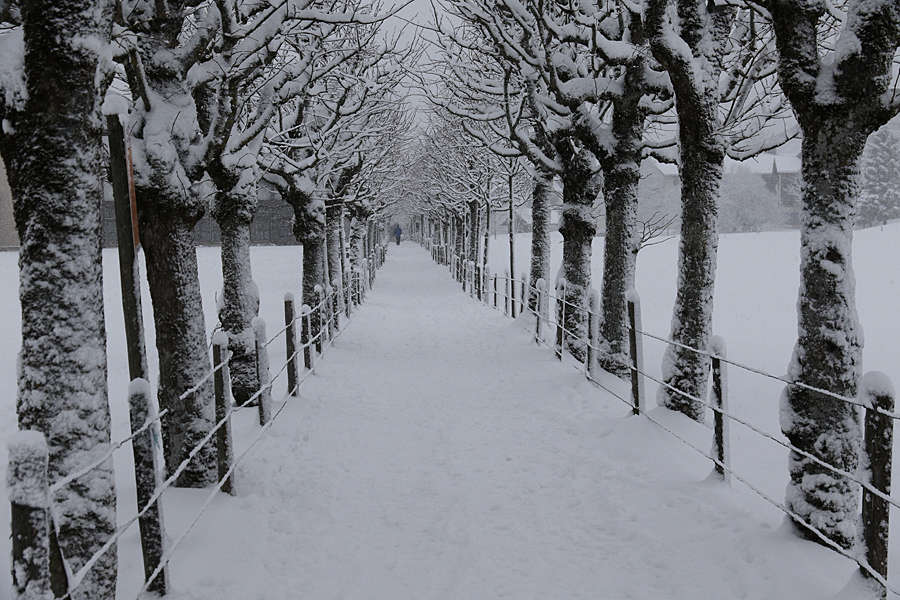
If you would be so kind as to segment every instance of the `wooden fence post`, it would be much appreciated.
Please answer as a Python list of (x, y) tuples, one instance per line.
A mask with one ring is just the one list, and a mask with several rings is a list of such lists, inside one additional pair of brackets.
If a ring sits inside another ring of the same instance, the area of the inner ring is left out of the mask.
[(585, 374), (589, 379), (593, 378), (596, 362), (597, 364), (597, 344), (599, 329), (599, 322), (600, 300), (598, 292), (593, 289), (589, 289), (588, 334), (585, 363)]
[[(886, 495), (890, 495), (892, 472), (893, 430), (894, 422), (888, 414), (894, 411), (896, 393), (892, 383), (886, 374), (875, 372), (869, 372), (864, 375), (860, 384), (860, 400), (867, 405), (865, 421), (865, 452), (868, 458), (871, 486)], [(863, 534), (866, 550), (866, 561), (872, 569), (886, 580), (888, 573), (888, 552), (890, 503), (864, 488), (862, 510)], [(881, 598), (886, 598), (886, 589), (880, 585)], [(870, 574), (863, 570), (862, 576), (872, 579)]]
[(712, 403), (715, 408), (714, 413), (714, 449), (716, 461), (715, 472), (720, 479), (728, 485), (731, 486), (730, 459), (730, 440), (729, 423), (724, 415), (728, 407), (728, 393), (726, 364), (721, 360), (726, 358), (726, 345), (724, 339), (718, 336), (713, 336), (709, 343), (709, 351), (711, 356), (712, 382)]
[(626, 298), (629, 322), (629, 343), (631, 359), (631, 373), (633, 414), (640, 414), (644, 409), (643, 355), (641, 329), (641, 322), (640, 299), (636, 289), (626, 290)]
[[(287, 380), (288, 394), (292, 396), (298, 395), (298, 359), (297, 352), (296, 319), (295, 301), (292, 293), (289, 292), (284, 295), (284, 309), (286, 330), (285, 333), (287, 365)], [(351, 304), (348, 300), (348, 312)]]
[(510, 292), (511, 276), (508, 270), (505, 271), (504, 286), (504, 313), (506, 316), (510, 316)]
[(521, 275), (521, 279), (520, 294), (519, 298), (520, 306), (519, 314), (522, 314), (526, 312), (526, 304), (528, 296), (527, 289), (528, 291), (528, 275), (524, 271)]
[[(161, 484), (162, 462), (161, 434), (159, 422), (155, 420), (157, 415), (156, 408), (152, 400), (151, 386), (147, 380), (138, 378), (130, 383), (128, 391), (131, 431), (136, 431), (151, 421), (155, 421), (149, 428), (132, 438), (138, 511), (143, 510), (151, 501), (153, 495)], [(160, 565), (164, 553), (165, 531), (161, 504), (157, 500), (139, 519), (139, 524), (145, 579), (146, 583)], [(147, 590), (160, 595), (166, 595), (169, 587), (168, 568), (166, 564), (149, 585)]]
[(496, 272), (493, 276), (493, 300), (494, 310), (498, 309), (498, 278)]
[(312, 366), (310, 341), (312, 328), (311, 325), (311, 310), (309, 306), (305, 304), (301, 306), (301, 344), (303, 348), (304, 360), (304, 365), (307, 370), (311, 370)]
[(557, 316), (556, 339), (556, 351), (557, 359), (561, 361), (563, 356), (563, 349), (565, 341), (565, 325), (566, 305), (564, 300), (565, 288), (565, 280), (561, 279), (557, 282), (556, 290), (557, 298)]
[(324, 308), (324, 292), (321, 286), (318, 285), (314, 287), (316, 303), (315, 316), (315, 328), (310, 330), (311, 335), (316, 338), (315, 344), (316, 352), (320, 355), (322, 354), (323, 340), (325, 329), (322, 316)]
[(343, 311), (342, 301), (342, 295), (337, 293), (337, 289), (341, 289), (338, 284), (339, 282), (336, 278), (330, 287), (326, 288), (329, 299), (330, 316), (331, 326), (331, 335), (332, 339), (335, 337), (340, 329), (340, 317)]
[(546, 283), (544, 279), (540, 277), (535, 284), (537, 297), (536, 306), (535, 341), (539, 346), (543, 338), (543, 314), (544, 290)]
[(225, 476), (234, 462), (232, 428), (230, 414), (232, 410), (232, 403), (226, 392), (226, 386), (225, 382), (227, 365), (223, 364), (228, 354), (228, 338), (224, 331), (220, 330), (213, 335), (213, 366), (215, 370), (214, 381), (216, 423), (225, 422), (216, 432), (217, 464), (218, 481), (222, 482), (221, 490), (233, 496), (235, 492), (232, 476)]
[(36, 431), (17, 431), (8, 437), (7, 495), (11, 505), (12, 562), (11, 566), (13, 589), (16, 600), (43, 600), (52, 598), (50, 578), (50, 532), (53, 526), (49, 515), (48, 480), (49, 451), (43, 434)]
[(257, 372), (259, 384), (259, 391), (260, 395), (258, 400), (259, 414), (259, 423), (263, 426), (271, 420), (271, 387), (270, 382), (271, 376), (269, 366), (268, 353), (266, 347), (266, 325), (264, 320), (260, 317), (256, 317), (251, 321), (255, 336), (257, 363)]

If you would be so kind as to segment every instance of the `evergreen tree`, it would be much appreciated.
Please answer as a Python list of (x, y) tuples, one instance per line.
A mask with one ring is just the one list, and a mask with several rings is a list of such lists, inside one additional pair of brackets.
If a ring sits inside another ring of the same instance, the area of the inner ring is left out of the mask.
[(883, 127), (870, 136), (864, 151), (862, 161), (862, 173), (863, 183), (858, 205), (857, 227), (868, 227), (880, 224), (887, 220), (900, 218), (900, 157), (897, 136), (891, 130)]

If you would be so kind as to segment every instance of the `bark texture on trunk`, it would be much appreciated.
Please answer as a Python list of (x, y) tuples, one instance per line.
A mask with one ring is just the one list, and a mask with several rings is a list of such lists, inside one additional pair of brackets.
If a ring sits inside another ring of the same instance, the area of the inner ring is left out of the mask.
[[(196, 251), (192, 230), (195, 220), (155, 209), (166, 204), (164, 200), (153, 198), (151, 190), (144, 189), (139, 196), (139, 223), (153, 308), (160, 373), (158, 396), (160, 409), (170, 412), (161, 422), (167, 471), (170, 476), (189, 453), (212, 428), (214, 421), (213, 383), (210, 377), (198, 390), (182, 399), (186, 391), (195, 387), (212, 369), (207, 351), (205, 326), (199, 286)], [(183, 487), (203, 487), (215, 481), (217, 474), (215, 448), (213, 440), (206, 444), (177, 479), (176, 484)]]
[[(718, 237), (717, 224), (718, 194), (722, 176), (725, 153), (718, 110), (719, 92), (717, 85), (721, 68), (721, 56), (735, 13), (734, 7), (698, 1), (680, 3), (676, 23), (669, 21), (666, 0), (649, 0), (645, 12), (647, 34), (653, 54), (668, 72), (675, 95), (678, 120), (682, 208), (681, 242), (679, 247), (677, 295), (672, 318), (671, 340), (705, 353), (711, 335), (713, 300)], [(670, 344), (663, 357), (662, 376), (665, 385), (659, 388), (658, 403), (700, 421), (704, 421), (709, 362), (708, 357)], [(674, 36), (680, 37), (680, 43), (673, 43)]]
[[(42, 431), (48, 444), (50, 484), (87, 465), (109, 451), (110, 431), (100, 235), (101, 167), (105, 162), (101, 136), (98, 47), (79, 40), (95, 40), (100, 45), (109, 39), (111, 15), (97, 8), (96, 3), (83, 0), (37, 1), (22, 4), (24, 27), (24, 69), (27, 100), (22, 106), (0, 108), (0, 116), (10, 128), (0, 133), (0, 151), (7, 167), (19, 240), (19, 293), (22, 315), (22, 344), (18, 368), (17, 412), (19, 429)], [(58, 544), (72, 568), (78, 570), (109, 538), (116, 528), (115, 481), (111, 460), (55, 493), (51, 499), (58, 529)], [(114, 599), (118, 558), (114, 546), (102, 557), (71, 596), (78, 599)]]
[[(535, 177), (532, 198), (532, 229), (530, 275), (532, 286), (536, 286), (538, 280), (543, 279), (549, 286), (553, 283), (550, 278), (550, 243), (549, 238), (550, 216), (550, 199), (552, 192), (553, 174), (538, 172)], [(529, 308), (533, 311), (538, 311), (536, 290), (532, 290), (528, 302)]]
[[(170, 474), (212, 427), (214, 421), (213, 386), (210, 380), (182, 401), (181, 396), (207, 376), (212, 368), (207, 346), (207, 334), (198, 281), (196, 253), (192, 229), (207, 208), (194, 184), (202, 179), (205, 166), (196, 145), (200, 124), (196, 101), (186, 75), (191, 59), (178, 50), (181, 29), (186, 17), (184, 3), (158, 4), (166, 13), (153, 16), (136, 10), (129, 16), (137, 21), (127, 24), (139, 34), (140, 43), (126, 70), (135, 104), (127, 129), (131, 136), (140, 236), (147, 262), (147, 273), (157, 334), (156, 340), (160, 364), (159, 408), (172, 410), (161, 422), (167, 470)], [(208, 443), (175, 482), (181, 487), (202, 487), (216, 480), (215, 447)]]
[(220, 228), (223, 283), (222, 297), (219, 308), (219, 321), (229, 340), (229, 368), (232, 394), (236, 404), (243, 405), (260, 389), (255, 346), (255, 337), (252, 322), (259, 312), (259, 298), (258, 289), (252, 277), (252, 267), (250, 255), (251, 225), (258, 209), (258, 187), (255, 168), (239, 166), (226, 166), (223, 161), (232, 158), (219, 155), (212, 160), (209, 170), (210, 176), (217, 189), (212, 214)]
[(566, 349), (578, 360), (583, 362), (586, 355), (587, 326), (588, 292), (591, 286), (591, 266), (592, 244), (596, 231), (596, 217), (593, 205), (602, 191), (602, 178), (591, 153), (582, 148), (577, 148), (567, 140), (563, 140), (560, 153), (567, 167), (562, 175), (563, 187), (563, 201), (559, 230), (563, 237), (563, 252), (562, 275), (565, 282), (564, 289), (565, 312)]
[(258, 288), (253, 280), (250, 256), (250, 245), (251, 223), (244, 219), (229, 219), (222, 216), (217, 219), (222, 234), (221, 251), (223, 278), (223, 297), (219, 315), (220, 322), (229, 339), (229, 371), (233, 398), (238, 405), (244, 405), (260, 388), (256, 357), (255, 339), (251, 321), (258, 316), (259, 304)]
[[(705, 118), (699, 118), (694, 124), (688, 116), (680, 117), (679, 130), (681, 134), (682, 222), (678, 261), (678, 283), (670, 337), (674, 342), (705, 352), (711, 335), (714, 287), (718, 244), (717, 217), (718, 196), (724, 158), (724, 150), (712, 130), (716, 122), (712, 116), (715, 112), (715, 102), (709, 102)], [(704, 421), (709, 365), (708, 356), (670, 344), (664, 354), (662, 368), (663, 382), (683, 393), (664, 386), (659, 387), (658, 401), (660, 405), (679, 411), (697, 421)]]
[(606, 233), (604, 243), (604, 268), (601, 292), (602, 318), (600, 324), (601, 351), (598, 356), (600, 367), (623, 378), (631, 377), (628, 367), (628, 341), (626, 291), (634, 287), (636, 261), (638, 249), (637, 220), (638, 189), (640, 178), (641, 150), (644, 131), (645, 111), (641, 106), (644, 90), (643, 76), (644, 60), (639, 60), (628, 66), (623, 96), (614, 102), (612, 129), (616, 142), (613, 152), (601, 158), (604, 175), (604, 195), (606, 214)]
[[(855, 306), (855, 279), (851, 263), (851, 248), (860, 161), (865, 141), (864, 135), (846, 135), (843, 115), (833, 115), (831, 119), (820, 121), (819, 131), (803, 140), (803, 175), (805, 183), (801, 216), (801, 279), (798, 306), (798, 338), (788, 371), (789, 379), (855, 399), (862, 368), (862, 333)], [(858, 464), (861, 433), (858, 413), (854, 405), (805, 389), (788, 386), (785, 390), (781, 413), (782, 429), (792, 444), (841, 469), (854, 473)], [(786, 497), (786, 506), (846, 548), (852, 545), (857, 537), (858, 484), (838, 475), (793, 451), (789, 460), (790, 479)]]
[(344, 280), (342, 237), (343, 219), (343, 202), (339, 198), (330, 200), (326, 208), (326, 222), (327, 250), (329, 281), (338, 299), (339, 305), (338, 309), (343, 311), (343, 278)]
[[(849, 1), (842, 39), (853, 39), (825, 65), (820, 54), (821, 9), (814, 4), (796, 2), (772, 3), (772, 18), (779, 56), (778, 71), (780, 85), (788, 98), (803, 132), (800, 291), (798, 302), (798, 337), (788, 372), (789, 379), (854, 399), (861, 374), (863, 337), (855, 309), (855, 285), (851, 253), (852, 232), (856, 214), (860, 159), (867, 137), (898, 112), (884, 100), (897, 95), (891, 91), (893, 59), (900, 43), (900, 16), (890, 3)], [(856, 409), (851, 405), (815, 392), (788, 385), (781, 398), (781, 427), (794, 446), (848, 472), (856, 472), (862, 433)], [(790, 481), (786, 493), (786, 504), (796, 515), (842, 547), (851, 548), (857, 539), (859, 491), (855, 483), (792, 451), (789, 460)], [(818, 539), (804, 528), (799, 531), (812, 539)]]

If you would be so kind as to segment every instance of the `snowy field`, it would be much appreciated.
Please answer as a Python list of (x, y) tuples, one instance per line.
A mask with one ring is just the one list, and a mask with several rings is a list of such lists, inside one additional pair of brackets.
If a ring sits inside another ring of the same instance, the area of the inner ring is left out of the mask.
[[(535, 348), (523, 326), (471, 301), (417, 245), (392, 246), (371, 295), (310, 380), (238, 469), (238, 498), (218, 496), (175, 553), (171, 571), (175, 598), (308, 599), (645, 598), (675, 599), (859, 597), (844, 588), (855, 569), (854, 563), (792, 535), (778, 510), (737, 481), (730, 489), (708, 480), (710, 461), (585, 381), (570, 365), (555, 363), (549, 350)], [(721, 236), (713, 329), (727, 340), (730, 358), (779, 376), (785, 372), (794, 340), (799, 253), (797, 232)], [(866, 340), (864, 369), (884, 371), (899, 383), (900, 224), (857, 232), (854, 244), (858, 305)], [(637, 275), (645, 330), (666, 336), (674, 297), (676, 239), (640, 252)], [(270, 333), (281, 329), (283, 293), (300, 291), (301, 248), (253, 247), (254, 271)], [(0, 253), (0, 306), (7, 317), (9, 343), (0, 347), (0, 439), (15, 429), (15, 355), (19, 345), (16, 253)], [(113, 437), (121, 440), (129, 431), (125, 396), (127, 373), (115, 252), (104, 252)], [(787, 479), (786, 450), (737, 425), (732, 425), (734, 470), (779, 502)], [(778, 437), (779, 382), (730, 369), (731, 411)], [(209, 491), (169, 490), (163, 498), (168, 534), (176, 539), (194, 519)], [(135, 527), (121, 540), (119, 599), (134, 599), (141, 585), (141, 565)], [(203, 300), (210, 328), (222, 275), (217, 249), (199, 249)], [(710, 444), (710, 429), (656, 408), (650, 415), (704, 451)], [(129, 450), (116, 457), (120, 523), (136, 512)], [(238, 454), (251, 443), (259, 429), (250, 413), (238, 415), (235, 430)], [(509, 262), (505, 237), (492, 240), (492, 264), (501, 271)], [(657, 375), (663, 345), (646, 340), (646, 367)], [(9, 517), (0, 509), (0, 555), (9, 556)], [(518, 236), (517, 273), (527, 269), (528, 237)], [(900, 575), (900, 535), (893, 536), (891, 574)], [(143, 302), (151, 356), (155, 351), (147, 291)], [(601, 280), (602, 240), (595, 244), (595, 281)], [(0, 599), (10, 590), (8, 568), (0, 569)], [(278, 367), (284, 359), (283, 343), (275, 344), (270, 364)], [(560, 245), (556, 236), (552, 269), (559, 267)], [(647, 382), (651, 403), (656, 386)]]

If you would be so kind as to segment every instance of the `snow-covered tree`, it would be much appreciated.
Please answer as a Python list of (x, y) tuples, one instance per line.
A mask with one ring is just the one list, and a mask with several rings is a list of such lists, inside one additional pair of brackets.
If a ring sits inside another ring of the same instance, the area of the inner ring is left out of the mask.
[[(110, 66), (104, 58), (112, 26), (112, 4), (96, 0), (36, 1), (19, 3), (0, 2), (0, 153), (6, 165), (13, 198), (16, 225), (21, 243), (19, 256), (22, 341), (18, 370), (17, 416), (20, 429), (42, 431), (49, 447), (49, 474), (51, 484), (95, 461), (109, 450), (110, 432), (100, 238), (101, 169), (104, 163), (100, 109)], [(109, 461), (55, 492), (51, 498), (59, 550), (71, 569), (79, 570), (108, 540), (116, 526), (113, 462)], [(116, 586), (116, 551), (112, 547), (96, 564), (70, 596), (79, 599), (114, 599)]]
[[(195, 100), (192, 68), (199, 64), (219, 34), (219, 11), (205, 4), (199, 11), (192, 1), (156, 2), (139, 0), (122, 4), (119, 16), (122, 33), (117, 38), (134, 104), (126, 130), (131, 136), (140, 238), (144, 250), (155, 324), (160, 374), (158, 397), (160, 408), (169, 412), (161, 421), (166, 468), (171, 474), (213, 426), (214, 414), (212, 380), (208, 381), (183, 399), (185, 392), (204, 380), (211, 369), (199, 284), (193, 228), (207, 208), (199, 188), (205, 173), (206, 148), (210, 141), (210, 122), (203, 122), (203, 113)], [(178, 486), (202, 487), (216, 480), (214, 444), (208, 442), (177, 479)]]
[[(378, 44), (378, 27), (345, 21), (334, 23), (323, 22), (321, 33), (309, 36), (307, 44), (295, 48), (295, 53), (309, 66), (302, 72), (300, 89), (306, 90), (279, 109), (280, 116), (269, 128), (262, 162), (267, 178), (294, 209), (294, 233), (304, 247), (303, 270), (303, 296), (305, 304), (315, 305), (315, 287), (337, 284), (339, 294), (343, 285), (340, 235), (337, 227), (342, 226), (344, 195), (354, 188), (353, 180), (362, 172), (365, 155), (379, 144), (380, 135), (390, 127), (380, 120), (396, 103), (394, 92), (402, 75), (397, 63), (396, 41)], [(332, 227), (332, 252), (328, 253), (328, 222)], [(319, 324), (314, 321), (312, 335), (318, 331)], [(329, 277), (329, 266), (334, 272), (335, 277)], [(331, 219), (326, 212), (331, 205)]]
[(862, 183), (858, 206), (857, 227), (868, 227), (883, 223), (888, 220), (900, 218), (900, 141), (892, 130), (883, 126), (869, 137), (862, 158)]
[[(771, 14), (779, 56), (778, 71), (780, 82), (802, 130), (802, 179), (800, 291), (798, 305), (798, 338), (788, 371), (790, 380), (850, 398), (856, 397), (862, 366), (862, 337), (855, 307), (855, 280), (851, 264), (851, 245), (859, 186), (860, 161), (867, 138), (900, 111), (895, 63), (900, 37), (900, 14), (895, 3), (887, 0), (850, 0), (845, 4), (788, 0), (761, 3)], [(781, 409), (782, 429), (792, 444), (825, 462), (852, 473), (858, 465), (861, 430), (855, 406), (800, 386), (789, 385), (783, 394)], [(854, 482), (793, 451), (789, 463), (790, 477), (785, 506), (838, 544), (849, 548), (857, 538), (858, 487)]]
[(785, 142), (793, 131), (774, 77), (773, 44), (769, 29), (761, 26), (754, 11), (737, 3), (707, 2), (703, 0), (648, 0), (645, 6), (646, 33), (654, 56), (668, 73), (674, 95), (678, 134), (678, 160), (681, 188), (681, 234), (678, 259), (678, 285), (672, 321), (671, 339), (678, 344), (669, 345), (663, 358), (662, 375), (665, 385), (659, 387), (657, 402), (700, 421), (704, 420), (709, 361), (704, 354), (711, 334), (713, 296), (718, 238), (718, 202), (725, 156), (741, 159)]

